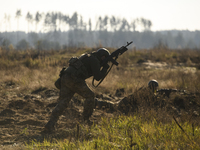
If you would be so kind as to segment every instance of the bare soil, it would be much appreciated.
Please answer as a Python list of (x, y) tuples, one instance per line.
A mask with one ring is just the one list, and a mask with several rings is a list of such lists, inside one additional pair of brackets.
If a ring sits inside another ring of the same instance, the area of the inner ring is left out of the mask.
[[(75, 95), (70, 104), (69, 109), (68, 107), (60, 118), (56, 126), (56, 130), (53, 135), (48, 135), (41, 133), (45, 125), (49, 119), (49, 117), (54, 107), (56, 106), (59, 93), (60, 92), (56, 89), (40, 88), (34, 91), (29, 94), (25, 94), (16, 92), (19, 87), (13, 83), (1, 83), (1, 88), (6, 90), (2, 90), (4, 97), (3, 95), (0, 99), (0, 149), (6, 149), (15, 147), (16, 148), (24, 148), (25, 143), (29, 143), (36, 140), (37, 141), (42, 142), (50, 136), (50, 139), (65, 139), (69, 137), (69, 136), (73, 136), (73, 131), (77, 124), (88, 125), (88, 124), (82, 121), (82, 113), (83, 109), (82, 100)], [(108, 111), (102, 109), (102, 110), (95, 109), (91, 118), (91, 122), (98, 123), (99, 119), (104, 116), (108, 117), (112, 117), (114, 114)]]
[[(45, 124), (46, 124), (53, 109), (56, 106), (59, 93), (59, 90), (53, 88), (51, 89), (42, 87), (38, 89), (27, 94), (24, 93), (19, 90), (21, 88), (16, 83), (10, 82), (6, 82), (4, 83), (0, 83), (1, 94), (0, 101), (0, 149), (25, 149), (24, 145), (33, 141), (43, 142), (45, 138), (46, 139), (56, 140), (69, 138), (70, 136), (74, 136), (74, 130), (79, 123), (84, 126), (88, 126), (89, 125), (82, 121), (83, 99), (75, 95), (72, 100), (69, 106), (60, 118), (56, 126), (56, 130), (54, 134), (48, 135), (41, 133)], [(200, 116), (200, 93), (194, 93), (187, 95), (179, 95), (179, 97), (174, 97), (170, 99), (165, 98), (161, 101), (164, 102), (164, 110), (169, 112), (169, 114), (178, 117), (185, 115), (185, 114), (189, 116), (188, 119), (199, 124)], [(114, 112), (104, 108), (101, 109), (95, 109), (91, 119), (92, 122), (97, 123), (101, 120), (101, 117), (115, 117), (120, 113), (115, 111)], [(123, 98), (123, 97), (108, 95), (100, 95), (101, 99), (116, 102)], [(147, 67), (160, 68), (167, 67), (167, 64), (152, 64), (149, 62), (145, 64)]]

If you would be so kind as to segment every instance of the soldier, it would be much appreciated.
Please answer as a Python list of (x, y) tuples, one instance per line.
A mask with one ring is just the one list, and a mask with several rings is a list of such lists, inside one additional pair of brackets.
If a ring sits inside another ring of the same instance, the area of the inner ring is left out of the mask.
[(162, 108), (165, 104), (164, 98), (166, 97), (169, 98), (171, 93), (173, 92), (177, 92), (185, 94), (187, 94), (185, 90), (169, 89), (160, 89), (158, 90), (159, 85), (157, 81), (153, 79), (148, 82), (148, 86), (146, 87), (142, 87), (137, 90), (132, 94), (124, 98), (116, 103), (111, 102), (107, 101), (103, 101), (96, 99), (95, 101), (96, 107), (97, 105), (99, 109), (100, 108), (103, 106), (108, 108), (108, 107), (113, 110), (113, 108), (117, 108), (114, 110), (117, 110), (125, 114), (128, 114), (129, 112), (133, 112), (137, 110), (138, 110), (138, 106), (144, 107), (145, 105), (150, 106), (155, 106), (160, 107)]
[(93, 76), (95, 80), (99, 81), (100, 80), (105, 77), (106, 73), (109, 68), (109, 64), (104, 64), (104, 66), (101, 66), (102, 63), (104, 59), (110, 55), (110, 53), (107, 49), (103, 48), (101, 48), (97, 50), (97, 51), (90, 54), (84, 54), (79, 57), (80, 58), (72, 57), (69, 61), (69, 66), (67, 69), (63, 68), (63, 69), (60, 73), (60, 78), (55, 82), (55, 86), (59, 89), (60, 89), (59, 97), (59, 101), (55, 108), (54, 109), (51, 114), (50, 119), (46, 125), (44, 131), (46, 132), (50, 132), (54, 130), (55, 130), (55, 125), (58, 120), (60, 115), (62, 115), (63, 111), (67, 108), (70, 101), (74, 94), (77, 93), (83, 97), (85, 98), (84, 104), (83, 117), (84, 121), (90, 122), (89, 121), (89, 119), (93, 112), (94, 104), (95, 103), (94, 98), (95, 97), (93, 92), (88, 86), (85, 81), (88, 78)]
[[(139, 108), (137, 108), (139, 103), (144, 100), (146, 105), (151, 105), (151, 102), (154, 101), (155, 97), (155, 94), (157, 89), (159, 85), (157, 81), (153, 79), (148, 82), (148, 86), (146, 87), (142, 87), (136, 91), (132, 94), (128, 96), (123, 98), (123, 99), (116, 103), (111, 102), (107, 101), (101, 101), (97, 99), (95, 101), (97, 107), (98, 105), (98, 108), (101, 108), (103, 106), (108, 107), (113, 110), (113, 108), (115, 108), (119, 111), (125, 114), (128, 114), (129, 112), (133, 112), (137, 110)], [(101, 107), (99, 107), (100, 105)]]
[(124, 98), (120, 101), (119, 100), (118, 106), (118, 110), (125, 114), (128, 114), (129, 112), (133, 112), (137, 110), (138, 108), (139, 103), (142, 103), (140, 102), (145, 101), (145, 105), (151, 105), (151, 102), (154, 101), (155, 97), (155, 93), (159, 85), (157, 81), (153, 79), (148, 82), (148, 86), (146, 87), (142, 87), (134, 92), (134, 93)]

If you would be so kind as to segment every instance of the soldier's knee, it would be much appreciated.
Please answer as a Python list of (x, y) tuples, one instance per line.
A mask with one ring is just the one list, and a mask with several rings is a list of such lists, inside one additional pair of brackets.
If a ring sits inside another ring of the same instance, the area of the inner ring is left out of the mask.
[(60, 89), (61, 87), (61, 79), (60, 78), (58, 79), (57, 80), (54, 85), (56, 86), (56, 88)]
[(86, 99), (94, 99), (95, 98), (95, 94), (92, 92), (86, 96)]
[(95, 108), (95, 100), (93, 99), (85, 99), (84, 104), (84, 108), (87, 109), (91, 109)]
[(93, 92), (91, 95), (92, 100), (93, 99), (95, 98), (95, 94)]
[(87, 98), (86, 100), (85, 98), (85, 103), (90, 104), (95, 104), (95, 99), (91, 98)]

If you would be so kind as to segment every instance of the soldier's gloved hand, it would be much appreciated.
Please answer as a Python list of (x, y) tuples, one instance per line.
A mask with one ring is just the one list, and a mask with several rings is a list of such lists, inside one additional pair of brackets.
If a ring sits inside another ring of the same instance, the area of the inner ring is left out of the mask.
[(110, 66), (107, 64), (106, 64), (102, 66), (104, 67), (102, 68), (108, 69)]

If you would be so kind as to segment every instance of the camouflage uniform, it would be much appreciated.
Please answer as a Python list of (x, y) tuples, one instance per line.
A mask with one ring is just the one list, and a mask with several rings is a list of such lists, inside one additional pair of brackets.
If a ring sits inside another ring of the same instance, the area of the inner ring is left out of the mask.
[(128, 96), (123, 98), (123, 99), (116, 103), (114, 103), (107, 101), (102, 102), (97, 99), (96, 100), (96, 106), (98, 106), (98, 108), (101, 108), (101, 106), (109, 106), (109, 108), (116, 108), (121, 112), (125, 114), (128, 114), (129, 112), (133, 112), (138, 110), (138, 106), (145, 108), (145, 106), (148, 106), (156, 108), (161, 108), (165, 106), (166, 105), (165, 98), (166, 97), (168, 97), (169, 98), (171, 93), (175, 92), (175, 93), (177, 92), (185, 94), (187, 94), (185, 90), (169, 89), (161, 89), (157, 90), (157, 89), (159, 85), (157, 81), (153, 79), (154, 80), (150, 80), (148, 84), (148, 87), (142, 87), (136, 91), (132, 94)]
[[(128, 96), (123, 98), (123, 99), (116, 103), (112, 106), (121, 112), (125, 114), (128, 114), (129, 112), (133, 112), (137, 110), (138, 108), (138, 106), (142, 106), (147, 105), (149, 106), (156, 102), (155, 92), (158, 86), (158, 82), (155, 80), (150, 80), (148, 84), (148, 87), (142, 87), (140, 88), (132, 94)], [(107, 102), (108, 103), (112, 104), (113, 103)], [(96, 103), (98, 103), (97, 101)], [(107, 103), (106, 105), (108, 105)]]
[(132, 94), (128, 96), (123, 98), (123, 99), (118, 102), (118, 107), (117, 107), (119, 111), (125, 114), (128, 114), (130, 112), (134, 112), (138, 110), (138, 106), (140, 105), (144, 105), (144, 104), (139, 104), (143, 102), (146, 104), (145, 105), (151, 105), (152, 103), (155, 99), (154, 94), (151, 89), (147, 87), (145, 88), (141, 87), (143, 88), (141, 88)]
[(49, 121), (45, 126), (46, 129), (50, 130), (54, 129), (54, 124), (58, 121), (59, 117), (68, 106), (69, 103), (74, 94), (76, 93), (80, 95), (84, 98), (85, 98), (84, 104), (83, 117), (84, 120), (89, 120), (89, 117), (92, 115), (95, 101), (94, 100), (94, 94), (90, 88), (88, 86), (84, 80), (92, 76), (93, 76), (95, 80), (99, 81), (106, 74), (107, 70), (109, 67), (108, 65), (104, 66), (101, 70), (101, 60), (95, 52), (93, 52), (95, 53), (82, 55), (79, 59), (74, 58), (70, 59), (69, 63), (70, 63), (68, 68), (62, 71), (59, 79), (55, 82), (55, 85), (59, 90), (60, 88), (59, 101), (58, 103), (52, 112), (51, 116)]
[(125, 114), (128, 114), (129, 112), (133, 112), (137, 110), (138, 109), (138, 105), (144, 100), (147, 105), (151, 105), (151, 102), (154, 101), (155, 97), (153, 96), (155, 96), (151, 89), (147, 87), (145, 88), (141, 87), (140, 89), (136, 91), (132, 94), (128, 96), (123, 98), (123, 99), (117, 102), (113, 102), (104, 100), (100, 100), (96, 98), (95, 101), (95, 106), (101, 109), (103, 105), (105, 107), (103, 108), (108, 108), (112, 111), (119, 111)]
[(144, 107), (145, 105), (148, 106), (157, 106), (162, 108), (165, 102), (162, 100), (166, 95), (169, 99), (169, 95), (173, 92), (176, 92), (180, 90), (172, 89), (160, 89), (155, 92), (154, 93), (154, 88), (152, 89), (148, 87), (141, 87), (140, 89), (136, 91), (132, 94), (128, 96), (123, 98), (123, 99), (116, 103), (111, 102), (107, 101), (103, 101), (103, 102), (97, 99), (96, 100), (96, 107), (97, 105), (99, 109), (100, 108), (103, 106), (111, 108), (115, 108), (122, 113), (127, 114), (130, 112), (134, 112), (138, 110), (138, 106)]

